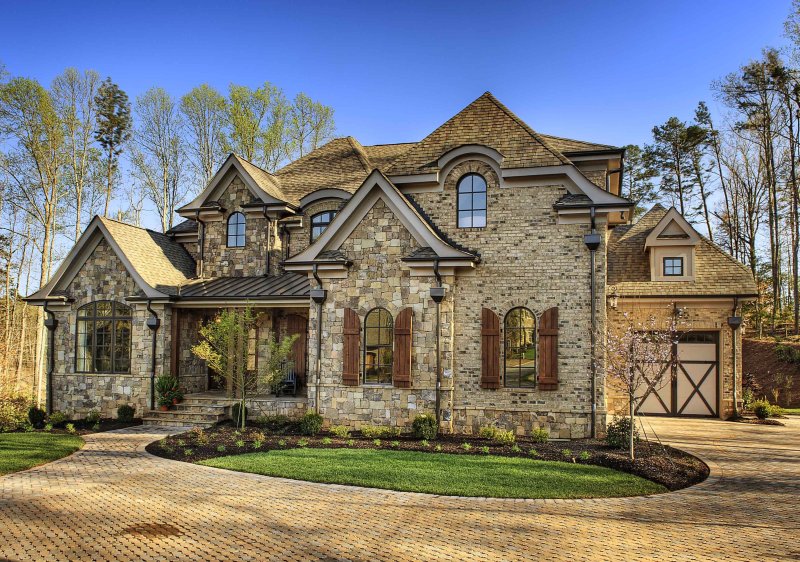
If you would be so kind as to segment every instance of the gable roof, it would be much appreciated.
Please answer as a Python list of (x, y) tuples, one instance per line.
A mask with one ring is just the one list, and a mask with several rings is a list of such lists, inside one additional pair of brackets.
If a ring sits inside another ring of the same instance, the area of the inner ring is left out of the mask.
[(161, 298), (176, 294), (179, 286), (195, 276), (195, 262), (189, 253), (178, 243), (165, 234), (119, 222), (105, 217), (95, 216), (48, 283), (38, 291), (28, 297), (28, 300), (46, 300), (64, 290), (66, 285), (75, 277), (101, 239), (105, 239), (122, 262), (137, 285), (147, 298)]
[(555, 149), (563, 153), (597, 152), (600, 151), (611, 151), (615, 150), (622, 151), (622, 148), (611, 145), (597, 143), (549, 135), (540, 133), (540, 136), (548, 142)]
[(280, 205), (285, 204), (298, 205), (298, 200), (288, 197), (283, 191), (277, 178), (268, 172), (235, 154), (230, 154), (226, 160), (199, 195), (191, 202), (178, 209), (179, 214), (199, 210), (203, 205), (212, 200), (217, 189), (230, 170), (235, 170), (239, 175), (256, 200), (268, 205)]
[(447, 242), (385, 175), (378, 170), (374, 170), (337, 214), (326, 230), (321, 234), (317, 240), (304, 250), (284, 261), (286, 267), (307, 265), (312, 262), (318, 262), (332, 251), (338, 249), (378, 200), (382, 199), (421, 246), (431, 248), (441, 260), (465, 260), (472, 262), (479, 260), (477, 256), (467, 251), (455, 247)]
[(694, 276), (693, 281), (651, 281), (649, 254), (645, 250), (645, 241), (670, 211), (657, 204), (634, 224), (619, 226), (612, 230), (608, 242), (608, 257), (607, 290), (621, 296), (729, 296), (750, 297), (759, 294), (750, 270), (725, 252), (718, 246), (695, 231), (699, 240), (695, 249)]
[(489, 146), (503, 154), (503, 167), (514, 168), (566, 165), (569, 160), (495, 98), (490, 92), (486, 92), (394, 161), (386, 173), (393, 176), (429, 173), (437, 171), (437, 159), (443, 154), (460, 146), (469, 144)]
[(652, 229), (645, 240), (645, 248), (655, 246), (684, 245), (697, 245), (700, 240), (700, 235), (684, 217), (673, 206), (665, 213), (659, 221)]

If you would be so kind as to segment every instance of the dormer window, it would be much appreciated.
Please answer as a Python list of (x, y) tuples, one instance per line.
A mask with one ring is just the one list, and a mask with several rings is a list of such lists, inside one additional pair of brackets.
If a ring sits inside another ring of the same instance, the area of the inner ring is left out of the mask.
[(683, 257), (663, 257), (663, 268), (664, 276), (674, 277), (676, 276), (684, 276), (684, 262)]
[(245, 247), (245, 226), (246, 222), (244, 214), (240, 212), (235, 212), (229, 216), (227, 226), (227, 247)]
[(485, 227), (487, 220), (487, 185), (485, 180), (481, 175), (474, 173), (465, 174), (458, 182), (457, 187), (457, 223), (459, 228)]
[(336, 215), (336, 211), (323, 211), (325, 212), (318, 213), (312, 216), (311, 221), (311, 232), (310, 241), (313, 243), (327, 228), (333, 220)]

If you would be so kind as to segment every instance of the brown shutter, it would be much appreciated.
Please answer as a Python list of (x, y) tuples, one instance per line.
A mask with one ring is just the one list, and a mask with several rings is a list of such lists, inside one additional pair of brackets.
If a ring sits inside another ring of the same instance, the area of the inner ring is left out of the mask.
[(298, 386), (305, 385), (306, 381), (307, 359), (307, 319), (301, 315), (292, 314), (287, 316), (287, 331), (289, 335), (296, 335), (298, 336), (293, 345), (290, 357), (294, 364), (294, 368), (297, 379)]
[(397, 315), (394, 326), (393, 375), (393, 382), (395, 387), (406, 388), (411, 387), (412, 336), (413, 313), (411, 308), (405, 308)]
[(354, 309), (346, 308), (344, 312), (343, 335), (343, 364), (342, 381), (344, 385), (349, 385), (353, 386), (359, 384), (360, 326), (360, 320), (358, 315)]
[(500, 385), (500, 320), (498, 315), (488, 308), (483, 308), (481, 322), (481, 387), (485, 389), (497, 389)]
[(558, 384), (558, 307), (554, 307), (545, 310), (540, 319), (538, 331), (538, 385), (540, 390), (557, 390)]

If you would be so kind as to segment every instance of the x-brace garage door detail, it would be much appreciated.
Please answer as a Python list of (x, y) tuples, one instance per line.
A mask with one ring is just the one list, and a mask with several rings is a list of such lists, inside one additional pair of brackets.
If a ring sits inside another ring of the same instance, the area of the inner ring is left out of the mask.
[(674, 351), (674, 361), (657, 364), (636, 364), (636, 370), (643, 382), (637, 391), (637, 413), (652, 415), (681, 416), (703, 416), (716, 417), (718, 412), (719, 365), (718, 354), (718, 334), (714, 332), (690, 332), (682, 336)]

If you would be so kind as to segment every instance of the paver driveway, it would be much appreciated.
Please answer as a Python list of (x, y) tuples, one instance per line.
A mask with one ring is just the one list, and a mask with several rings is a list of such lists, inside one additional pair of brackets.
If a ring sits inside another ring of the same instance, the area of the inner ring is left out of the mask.
[(305, 483), (224, 471), (154, 458), (143, 452), (143, 445), (160, 436), (151, 429), (141, 428), (88, 436), (85, 448), (72, 456), (34, 469), (0, 478), (0, 558), (15, 560), (137, 560), (141, 559), (276, 560), (707, 560), (800, 560), (800, 419), (794, 417), (785, 428), (752, 426), (716, 421), (662, 419), (651, 422), (661, 438), (710, 459), (717, 477), (691, 489), (652, 497), (582, 501), (528, 501), (451, 498)]

